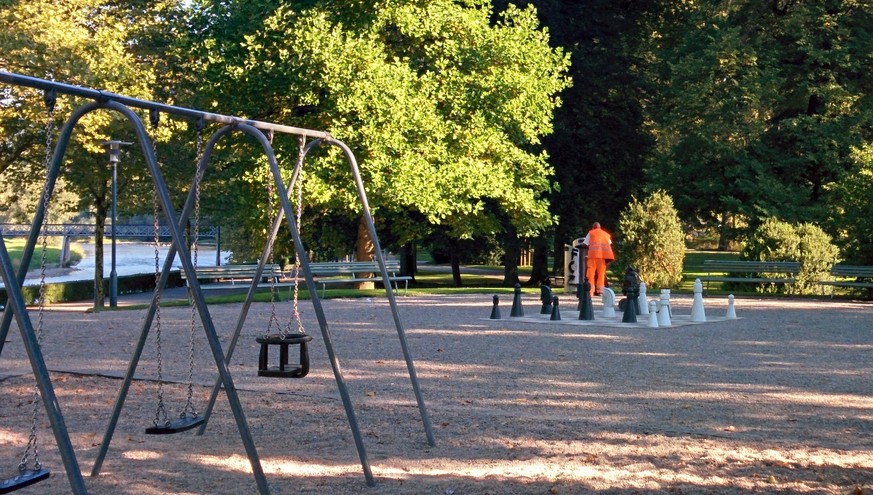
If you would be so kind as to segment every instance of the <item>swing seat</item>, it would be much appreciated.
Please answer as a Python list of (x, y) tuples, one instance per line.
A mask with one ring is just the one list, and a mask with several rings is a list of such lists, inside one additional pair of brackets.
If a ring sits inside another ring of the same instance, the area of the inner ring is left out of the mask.
[[(307, 375), (309, 371), (309, 356), (307, 343), (312, 340), (312, 336), (304, 334), (267, 334), (255, 339), (260, 345), (258, 376), (269, 377), (286, 377), (301, 378)], [(289, 366), (289, 345), (300, 345), (300, 355), (299, 364)], [(280, 346), (279, 366), (269, 366), (269, 346)]]
[(204, 423), (205, 419), (198, 416), (185, 416), (173, 421), (169, 421), (165, 423), (146, 428), (145, 433), (153, 435), (172, 434), (183, 432), (197, 427)]
[(51, 473), (45, 468), (35, 469), (28, 469), (19, 470), (19, 474), (6, 480), (0, 481), (0, 494), (10, 493), (22, 488), (39, 482), (49, 478)]

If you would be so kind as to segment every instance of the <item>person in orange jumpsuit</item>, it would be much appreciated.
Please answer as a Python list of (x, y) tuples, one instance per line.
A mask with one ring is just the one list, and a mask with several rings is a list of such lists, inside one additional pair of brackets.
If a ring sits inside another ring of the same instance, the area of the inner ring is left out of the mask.
[(606, 273), (607, 265), (615, 259), (613, 251), (611, 247), (612, 242), (610, 234), (601, 228), (599, 223), (595, 222), (590, 230), (584, 239), (583, 244), (587, 246), (588, 250), (587, 254), (586, 277), (590, 285), (593, 295), (602, 295), (602, 290), (606, 283)]

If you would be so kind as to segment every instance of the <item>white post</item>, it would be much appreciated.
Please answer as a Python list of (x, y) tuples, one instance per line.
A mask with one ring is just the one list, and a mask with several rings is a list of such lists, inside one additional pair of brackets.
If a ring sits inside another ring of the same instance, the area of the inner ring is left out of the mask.
[(649, 317), (648, 320), (648, 328), (659, 328), (658, 316), (657, 305), (656, 301), (652, 300), (648, 304), (647, 308)]
[(640, 309), (640, 315), (648, 315), (649, 311), (647, 301), (647, 287), (645, 282), (640, 282), (639, 289), (638, 302), (638, 306)]
[(702, 292), (704, 291), (700, 279), (696, 279), (693, 289), (693, 302), (691, 312), (691, 322), (705, 322), (706, 320), (703, 298)]
[(658, 320), (659, 326), (666, 326), (664, 327), (672, 326), (670, 302), (670, 289), (662, 289), (661, 294), (660, 305), (658, 313)]
[(603, 287), (602, 297), (603, 313), (604, 317), (616, 317), (615, 306), (615, 299), (616, 297), (614, 291), (608, 287)]

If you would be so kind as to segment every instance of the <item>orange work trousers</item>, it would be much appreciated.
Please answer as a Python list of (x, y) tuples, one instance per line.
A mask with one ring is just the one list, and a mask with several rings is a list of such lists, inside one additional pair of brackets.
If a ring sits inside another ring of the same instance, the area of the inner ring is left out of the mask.
[(591, 288), (590, 292), (592, 295), (596, 292), (597, 294), (601, 294), (606, 282), (606, 274), (607, 264), (605, 259), (599, 258), (587, 258), (586, 271), (586, 276)]

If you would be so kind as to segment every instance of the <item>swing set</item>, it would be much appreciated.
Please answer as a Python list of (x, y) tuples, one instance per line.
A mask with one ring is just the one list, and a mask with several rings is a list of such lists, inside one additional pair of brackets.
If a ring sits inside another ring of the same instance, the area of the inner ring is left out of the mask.
[[(9, 297), (0, 325), (0, 357), (13, 317), (18, 325), (36, 382), (33, 417), (29, 441), (16, 475), (0, 481), (0, 494), (12, 492), (48, 478), (51, 473), (39, 463), (36, 430), (39, 397), (50, 422), (72, 491), (79, 495), (87, 492), (40, 347), (44, 298), (41, 292), (36, 328), (31, 320), (20, 288), (47, 217), (47, 211), (73, 129), (84, 115), (104, 109), (122, 114), (134, 130), (154, 185), (153, 216), (157, 245), (159, 218), (162, 213), (173, 240), (161, 268), (157, 250), (155, 258), (155, 290), (90, 475), (99, 475), (150, 331), (154, 330), (157, 349), (158, 401), (154, 420), (144, 433), (157, 435), (172, 434), (198, 428), (197, 435), (203, 435), (219, 392), (224, 389), (260, 494), (269, 494), (270, 490), (228, 367), (266, 264), (272, 260), (272, 247), (283, 221), (287, 223), (293, 239), (295, 254), (293, 311), (287, 326), (280, 325), (276, 314), (275, 297), (271, 297), (271, 315), (266, 334), (255, 339), (260, 346), (258, 376), (303, 378), (309, 371), (308, 343), (314, 339), (304, 331), (297, 304), (297, 288), (301, 275), (308, 288), (315, 287), (306, 250), (298, 231), (302, 210), (301, 174), (306, 154), (316, 146), (335, 146), (341, 149), (352, 172), (364, 218), (374, 244), (375, 254), (429, 446), (436, 443), (376, 232), (357, 162), (348, 146), (323, 132), (216, 114), (0, 71), (0, 83), (43, 90), (49, 119), (46, 128), (46, 179), (17, 274), (12, 265), (4, 239), (0, 234), (0, 273)], [(273, 223), (227, 349), (223, 350), (195, 273), (201, 186), (217, 141), (234, 131), (254, 138), (261, 146), (269, 164), (268, 197)], [(163, 398), (160, 301), (177, 255), (187, 279), (191, 309), (187, 403), (176, 419), (170, 419)], [(188, 196), (178, 217), (158, 164), (155, 141), (151, 139), (145, 125), (131, 107), (148, 110), (152, 130), (157, 129), (161, 114), (197, 120), (197, 163)], [(311, 302), (355, 443), (367, 485), (375, 485), (357, 419), (332, 341), (328, 321), (317, 291), (310, 290)], [(198, 317), (219, 373), (203, 415), (193, 407), (194, 339)], [(284, 183), (272, 145), (273, 133), (298, 136), (299, 144), (297, 161), (288, 185)], [(58, 92), (93, 100), (75, 109), (59, 132), (53, 155), (51, 149), (55, 100)], [(182, 229), (192, 217), (195, 233), (190, 251), (187, 247)], [(202, 142), (206, 121), (222, 125), (203, 147)], [(289, 364), (289, 346), (300, 347), (299, 363)], [(279, 348), (278, 366), (269, 365), (269, 348)], [(287, 191), (297, 191), (297, 209), (295, 214)], [(41, 287), (44, 287), (45, 266), (43, 253)], [(34, 464), (28, 461), (32, 450)], [(276, 198), (279, 208), (272, 208)]]

